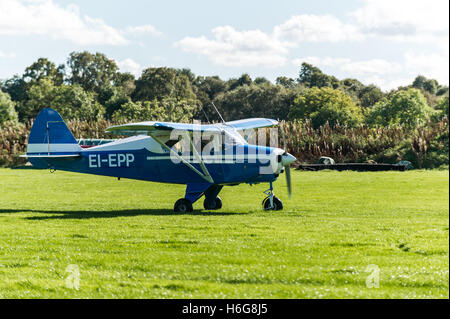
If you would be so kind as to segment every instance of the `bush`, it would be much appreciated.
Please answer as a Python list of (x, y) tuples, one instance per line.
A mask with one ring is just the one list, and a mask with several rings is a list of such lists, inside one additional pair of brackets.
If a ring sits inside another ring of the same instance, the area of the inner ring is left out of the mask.
[(339, 90), (326, 87), (322, 88), (315, 88), (307, 89), (300, 94), (294, 101), (289, 113), (289, 119), (294, 120), (302, 120), (310, 119), (314, 128), (318, 128), (328, 122), (332, 126), (339, 124), (353, 127), (362, 121), (362, 113), (360, 108), (356, 106), (350, 97)]
[[(332, 126), (327, 123), (317, 128), (313, 127), (311, 121), (297, 121), (281, 122), (279, 128), (285, 132), (287, 150), (301, 162), (314, 163), (322, 156), (332, 157), (336, 162), (364, 162), (371, 160), (382, 163), (395, 163), (401, 160), (409, 160), (415, 168), (431, 168), (444, 167), (449, 164), (449, 127), (448, 118), (444, 117), (438, 122), (429, 122), (424, 126), (417, 126), (413, 129), (399, 125), (388, 127), (369, 127), (365, 125), (361, 125), (351, 128), (347, 126), (338, 125)], [(32, 122), (25, 124), (10, 122), (0, 125), (0, 165), (9, 166), (27, 162), (26, 160), (18, 158), (18, 154), (24, 154), (26, 150), (26, 145)], [(77, 139), (82, 138), (116, 138), (104, 132), (107, 127), (117, 124), (102, 119), (94, 122), (73, 120), (67, 122), (69, 128)]]
[(424, 126), (417, 125), (414, 129), (399, 125), (387, 127), (369, 127), (363, 124), (353, 128), (339, 125), (333, 126), (326, 124), (318, 128), (314, 128), (310, 121), (297, 121), (281, 122), (280, 129), (285, 131), (287, 150), (301, 162), (314, 163), (322, 156), (332, 157), (337, 162), (365, 162), (371, 160), (382, 163), (395, 163), (401, 160), (407, 160), (413, 163), (415, 168), (436, 168), (449, 163), (449, 131), (448, 118), (446, 117), (435, 123), (429, 122)]
[(437, 108), (440, 112), (440, 116), (446, 116), (448, 119), (449, 115), (449, 97), (448, 95), (443, 97), (438, 101)]
[(425, 98), (418, 89), (409, 89), (407, 90), (401, 90), (393, 94), (393, 96), (389, 99), (385, 99), (377, 103), (370, 112), (367, 117), (367, 123), (374, 125), (379, 125), (386, 126), (399, 124), (409, 127), (415, 127), (418, 123), (421, 124), (425, 123), (429, 117), (434, 113), (433, 108), (429, 107)]
[(17, 122), (18, 118), (18, 116), (15, 110), (15, 104), (11, 99), (9, 95), (10, 94), (5, 93), (0, 90), (0, 124), (10, 121)]

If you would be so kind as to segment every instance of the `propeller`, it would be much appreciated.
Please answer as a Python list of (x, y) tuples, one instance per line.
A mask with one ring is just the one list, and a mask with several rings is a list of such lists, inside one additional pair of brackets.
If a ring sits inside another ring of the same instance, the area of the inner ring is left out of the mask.
[(296, 161), (296, 158), (287, 152), (286, 142), (284, 129), (281, 129), (281, 126), (280, 128), (282, 133), (283, 145), (284, 153), (282, 156), (281, 160), (281, 164), (284, 166), (285, 170), (286, 181), (288, 190), (289, 199), (293, 198), (292, 197), (292, 186), (291, 179), (290, 164)]

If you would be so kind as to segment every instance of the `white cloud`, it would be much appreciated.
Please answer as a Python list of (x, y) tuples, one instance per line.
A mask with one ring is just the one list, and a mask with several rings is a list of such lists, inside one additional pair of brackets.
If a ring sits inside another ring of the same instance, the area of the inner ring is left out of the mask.
[(7, 53), (1, 50), (0, 51), (0, 58), (14, 58), (16, 57), (15, 53)]
[(65, 39), (80, 45), (104, 44), (111, 45), (121, 45), (129, 43), (123, 36), (120, 31), (106, 24), (103, 20), (90, 17), (86, 15), (81, 15), (77, 6), (71, 5), (64, 8), (56, 4), (51, 0), (32, 0), (28, 1), (20, 0), (2, 0), (0, 3), (0, 35), (38, 35), (49, 36), (56, 39)]
[(341, 69), (344, 71), (354, 75), (378, 74), (379, 75), (387, 74), (391, 74), (399, 72), (403, 68), (400, 64), (387, 61), (383, 59), (370, 59), (372, 60), (360, 61), (352, 61), (341, 65)]
[(128, 58), (121, 61), (118, 61), (117, 64), (121, 72), (128, 72), (136, 76), (137, 77), (139, 77), (143, 69), (138, 63), (133, 60), (129, 58)]
[(354, 61), (348, 58), (342, 58), (326, 57), (322, 58), (316, 57), (307, 57), (305, 58), (297, 58), (292, 61), (294, 65), (299, 66), (304, 62), (305, 62), (321, 67), (335, 67), (348, 74), (352, 76), (371, 75), (375, 74), (379, 75), (386, 74), (392, 74), (401, 71), (402, 67), (399, 63), (390, 62), (383, 59), (374, 59), (359, 61)]
[(308, 63), (317, 66), (325, 66), (332, 67), (346, 63), (352, 62), (351, 61), (351, 60), (347, 58), (342, 58), (326, 57), (322, 58), (318, 57), (314, 57), (310, 56), (312, 57), (298, 58), (295, 59), (291, 62), (298, 67), (300, 67), (303, 62)]
[(380, 88), (384, 91), (389, 91), (397, 88), (400, 86), (404, 86), (409, 85), (414, 81), (415, 76), (400, 76), (398, 75), (394, 77), (389, 77), (378, 75), (370, 75), (368, 76), (364, 76), (359, 79), (364, 85), (374, 84)]
[(126, 28), (124, 32), (128, 34), (136, 36), (138, 35), (142, 35), (161, 36), (163, 32), (158, 31), (154, 26), (147, 24), (148, 25), (134, 26), (130, 26)]
[(383, 36), (399, 41), (422, 42), (434, 42), (438, 38), (446, 37), (448, 44), (449, 23), (449, 0), (432, 0), (428, 1), (416, 0), (364, 0), (364, 5), (360, 8), (350, 14), (358, 23), (362, 31), (368, 34)]
[(186, 37), (174, 44), (186, 52), (191, 52), (206, 56), (216, 64), (228, 66), (255, 66), (278, 67), (286, 64), (288, 55), (291, 48), (296, 47), (303, 42), (335, 42), (351, 40), (359, 40), (363, 37), (354, 26), (346, 25), (336, 18), (329, 15), (301, 15), (294, 16), (284, 23), (274, 27), (272, 33), (268, 34), (259, 30), (253, 30), (239, 31), (230, 26), (219, 26), (212, 30), (213, 38), (209, 40), (206, 36), (194, 37)]
[(285, 56), (288, 52), (286, 46), (277, 39), (259, 30), (243, 31), (236, 31), (232, 26), (215, 27), (212, 31), (213, 37), (212, 41), (204, 36), (198, 37), (186, 37), (176, 43), (175, 46), (180, 48), (186, 52), (192, 52), (206, 56), (216, 64), (228, 66), (262, 66), (275, 67), (284, 65), (287, 60)]
[(335, 69), (342, 73), (344, 77), (356, 78), (366, 85), (373, 84), (377, 85), (383, 90), (387, 91), (400, 85), (405, 85), (411, 83), (413, 78), (404, 78), (398, 79), (397, 77), (401, 75), (404, 67), (401, 64), (387, 61), (382, 59), (374, 59), (358, 61), (354, 61), (348, 58), (322, 57), (306, 57), (304, 58), (298, 58), (293, 60), (292, 63), (298, 67), (304, 62), (312, 64), (321, 68), (326, 67)]
[(407, 52), (405, 55), (405, 68), (409, 70), (415, 70), (416, 75), (420, 74), (425, 76), (429, 78), (433, 78), (439, 81), (437, 82), (448, 84), (449, 82), (449, 56), (437, 53), (423, 53)]
[[(307, 62), (320, 67), (327, 67), (332, 68), (347, 77), (356, 77), (366, 84), (373, 83), (385, 90), (389, 90), (398, 86), (410, 84), (417, 75), (421, 74), (429, 78), (436, 78), (440, 83), (448, 85), (449, 81), (449, 0), (431, 0), (426, 2), (414, 0), (363, 0), (363, 5), (357, 10), (350, 14), (359, 30), (363, 34), (367, 41), (386, 40), (391, 42), (378, 42), (394, 46), (400, 43), (408, 43), (409, 49), (405, 50), (403, 54), (395, 59), (403, 58), (397, 62), (393, 62), (379, 58), (357, 61), (348, 58), (334, 57), (309, 57), (292, 60), (295, 65), (300, 66), (302, 62)], [(427, 48), (419, 47), (413, 45), (426, 44)]]
[(448, 55), (436, 53), (427, 54), (423, 53), (408, 52), (404, 54), (402, 62), (393, 62), (382, 59), (375, 59), (356, 61), (348, 58), (332, 57), (313, 57), (297, 58), (291, 61), (295, 66), (300, 67), (303, 62), (309, 63), (321, 68), (325, 67), (332, 68), (342, 74), (342, 77), (352, 77), (356, 78), (365, 84), (375, 84), (384, 90), (389, 90), (397, 87), (401, 85), (409, 85), (417, 75), (423, 75), (429, 78), (433, 78), (444, 84), (448, 85), (449, 81), (449, 64)]
[(345, 24), (335, 17), (330, 15), (298, 15), (290, 18), (289, 20), (282, 24), (274, 27), (274, 35), (278, 38), (290, 42), (294, 44), (302, 42), (338, 42), (350, 40), (362, 40), (364, 37), (355, 26), (349, 24)]
[[(243, 31), (236, 30), (230, 26), (215, 27), (212, 31), (213, 37), (209, 38), (204, 35), (197, 37), (186, 37), (174, 44), (186, 52), (192, 52), (208, 58), (216, 64), (228, 66), (267, 66), (277, 67), (285, 65), (291, 50), (299, 47), (303, 43), (333, 43), (355, 41), (370, 41), (377, 37), (381, 39), (389, 39), (395, 42), (404, 42), (425, 43), (435, 47), (440, 61), (448, 57), (449, 30), (448, 26), (449, 16), (448, 10), (449, 4), (448, 0), (431, 0), (427, 2), (420, 0), (362, 0), (362, 6), (349, 14), (350, 18), (346, 23), (331, 15), (311, 15), (305, 14), (293, 16), (285, 22), (274, 27), (271, 33), (266, 33), (259, 30)], [(363, 61), (353, 61), (349, 59), (335, 58), (324, 58), (315, 63), (309, 57), (311, 64), (329, 65), (338, 64), (341, 70), (355, 75), (394, 74), (404, 67), (402, 64), (389, 62), (380, 58)], [(439, 76), (442, 78), (446, 75), (441, 71)], [(436, 69), (433, 74), (439, 74)], [(448, 65), (448, 61), (442, 65)]]

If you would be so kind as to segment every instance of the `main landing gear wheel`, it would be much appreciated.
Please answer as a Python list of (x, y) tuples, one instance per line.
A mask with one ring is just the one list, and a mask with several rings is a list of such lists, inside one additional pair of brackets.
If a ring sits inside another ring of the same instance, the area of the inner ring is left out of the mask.
[(281, 210), (283, 209), (283, 205), (280, 199), (275, 196), (273, 196), (273, 206), (271, 207), (270, 199), (270, 195), (263, 200), (262, 205), (264, 210), (274, 210), (276, 211)]
[(188, 200), (184, 198), (178, 199), (174, 206), (174, 211), (180, 213), (192, 212), (193, 211), (193, 207), (192, 203)]
[(222, 208), (222, 201), (220, 197), (218, 196), (213, 200), (207, 200), (206, 197), (203, 204), (205, 209), (206, 210), (217, 210)]

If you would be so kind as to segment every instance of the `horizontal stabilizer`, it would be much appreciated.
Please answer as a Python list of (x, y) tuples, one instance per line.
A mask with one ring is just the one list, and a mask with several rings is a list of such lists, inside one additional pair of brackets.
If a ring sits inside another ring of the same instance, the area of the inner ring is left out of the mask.
[(81, 155), (80, 153), (76, 153), (74, 154), (70, 154), (52, 155), (53, 154), (47, 155), (20, 155), (20, 157), (29, 158), (66, 158), (81, 157)]

